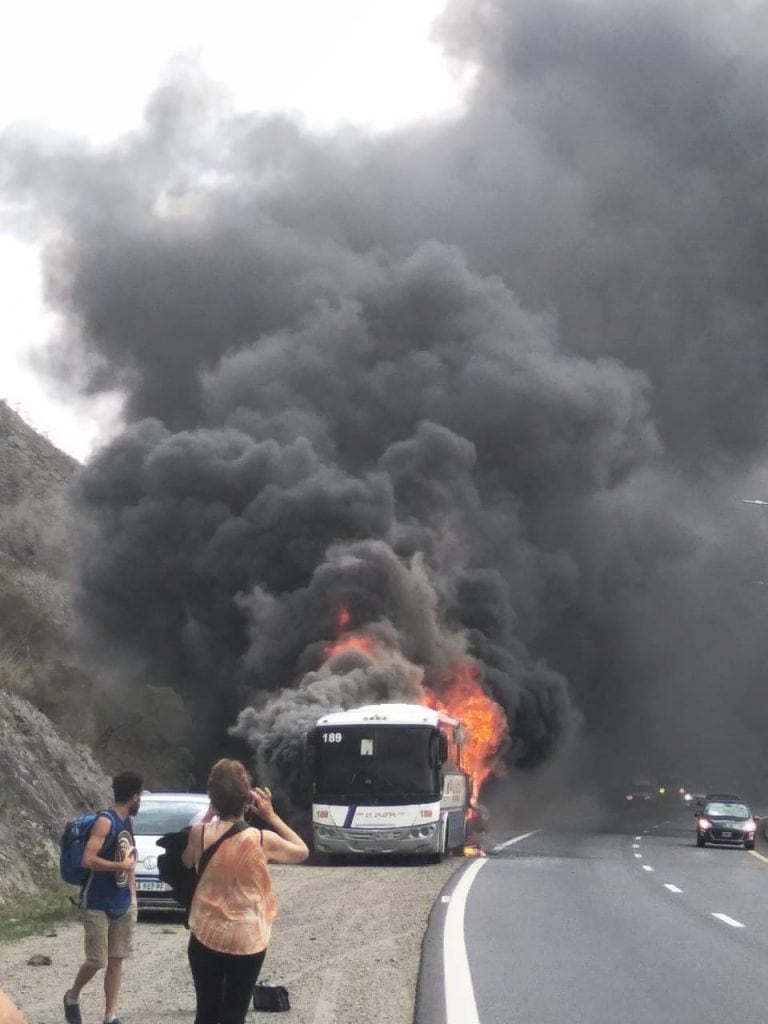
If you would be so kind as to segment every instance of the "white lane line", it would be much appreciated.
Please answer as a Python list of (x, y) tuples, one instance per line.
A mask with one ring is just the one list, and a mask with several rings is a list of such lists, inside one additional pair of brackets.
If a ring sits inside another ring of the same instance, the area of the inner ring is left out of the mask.
[(497, 853), (506, 848), (540, 832), (542, 829), (537, 829), (521, 835), (520, 835), (494, 846), (491, 850), (492, 853)]
[(633, 843), (632, 846), (633, 849), (638, 849), (640, 848), (640, 844), (638, 843)]
[(744, 924), (735, 920), (727, 915), (720, 913), (712, 913), (712, 916), (730, 926), (736, 928), (745, 928)]
[(647, 835), (649, 830), (645, 829), (644, 831), (643, 829), (643, 834), (646, 835)]
[(638, 835), (634, 837), (636, 841), (640, 841), (642, 837), (639, 835)]
[(637, 859), (642, 859), (642, 854), (636, 853), (635, 852), (634, 857)]
[[(480, 1024), (467, 956), (464, 929), (464, 916), (467, 897), (471, 886), (477, 874), (488, 861), (484, 859), (478, 859), (465, 870), (449, 898), (444, 927), (443, 948), (444, 984), (446, 1003), (446, 1024)], [(512, 838), (494, 847), (493, 853), (526, 839), (542, 830), (535, 830)]]
[(488, 861), (479, 858), (465, 870), (451, 895), (444, 926), (443, 958), (447, 1024), (479, 1024), (475, 998), (467, 956), (464, 931), (464, 916), (466, 900), (470, 888), (477, 874)]
[(647, 871), (648, 872), (652, 872), (655, 870), (652, 866), (645, 864), (642, 865), (643, 870)]
[(682, 894), (684, 891), (675, 885), (670, 883), (664, 883), (664, 887), (671, 892), (677, 894)]

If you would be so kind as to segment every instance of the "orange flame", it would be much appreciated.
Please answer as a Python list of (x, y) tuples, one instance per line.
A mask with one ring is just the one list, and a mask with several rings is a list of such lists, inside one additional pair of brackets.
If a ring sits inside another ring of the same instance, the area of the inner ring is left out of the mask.
[(324, 648), (324, 659), (327, 660), (347, 651), (354, 650), (362, 651), (370, 656), (375, 658), (380, 652), (379, 647), (372, 641), (362, 636), (351, 634), (342, 638)]
[(337, 610), (336, 623), (336, 632), (338, 639), (324, 648), (324, 660), (327, 660), (347, 651), (354, 650), (362, 651), (372, 657), (376, 657), (380, 652), (380, 648), (374, 641), (355, 633), (346, 633), (352, 621), (351, 613), (347, 605), (341, 604)]
[[(503, 709), (485, 691), (480, 683), (478, 666), (469, 658), (457, 664), (439, 698), (433, 691), (425, 687), (422, 702), (426, 706), (443, 711), (463, 724), (467, 733), (462, 765), (472, 780), (472, 805), (476, 804), (482, 785), (491, 773), (500, 771), (500, 753), (508, 737), (507, 721)], [(386, 652), (379, 643), (358, 633), (348, 631), (353, 618), (347, 605), (341, 604), (337, 610), (336, 623), (337, 639), (323, 649), (325, 661), (350, 650), (361, 651), (373, 658), (383, 658)]]
[(490, 774), (500, 768), (499, 755), (508, 736), (507, 720), (503, 710), (483, 689), (478, 678), (478, 667), (467, 659), (457, 666), (439, 699), (430, 689), (425, 691), (424, 705), (444, 712), (461, 721), (467, 730), (467, 740), (464, 751), (464, 766), (472, 780), (472, 804), (476, 803), (481, 787)]
[(463, 857), (487, 857), (487, 852), (477, 845), (466, 845), (463, 849)]
[(341, 605), (338, 610), (337, 617), (337, 632), (340, 633), (348, 629), (351, 623), (351, 614), (349, 608), (345, 605)]

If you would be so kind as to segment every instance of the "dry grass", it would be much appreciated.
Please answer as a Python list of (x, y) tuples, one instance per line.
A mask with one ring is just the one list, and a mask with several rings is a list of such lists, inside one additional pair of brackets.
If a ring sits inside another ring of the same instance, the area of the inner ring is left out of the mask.
[(61, 884), (52, 883), (49, 887), (42, 889), (34, 895), (26, 895), (6, 906), (0, 908), (0, 941), (11, 941), (31, 935), (49, 932), (56, 923), (71, 916), (73, 908), (70, 898), (72, 889)]

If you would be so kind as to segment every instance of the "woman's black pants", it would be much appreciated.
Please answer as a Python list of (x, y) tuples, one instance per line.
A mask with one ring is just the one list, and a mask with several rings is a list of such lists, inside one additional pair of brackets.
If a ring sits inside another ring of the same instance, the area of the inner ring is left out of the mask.
[(235, 955), (213, 951), (202, 944), (192, 935), (189, 942), (188, 955), (196, 993), (197, 1009), (194, 1024), (244, 1024), (253, 992), (267, 950), (251, 955)]

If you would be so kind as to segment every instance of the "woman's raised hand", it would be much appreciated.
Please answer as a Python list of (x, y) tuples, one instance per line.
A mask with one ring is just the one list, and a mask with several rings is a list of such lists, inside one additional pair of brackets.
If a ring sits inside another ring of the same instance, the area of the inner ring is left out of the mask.
[(275, 816), (275, 812), (272, 804), (272, 797), (271, 792), (268, 787), (262, 788), (257, 787), (250, 790), (251, 798), (251, 806), (256, 813), (264, 820), (269, 820)]

